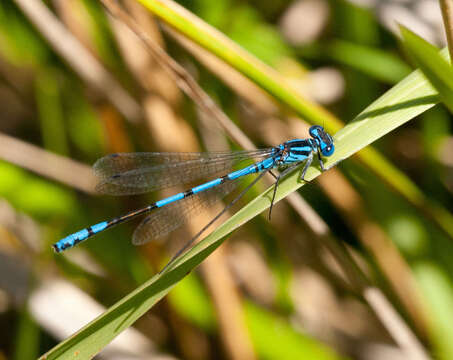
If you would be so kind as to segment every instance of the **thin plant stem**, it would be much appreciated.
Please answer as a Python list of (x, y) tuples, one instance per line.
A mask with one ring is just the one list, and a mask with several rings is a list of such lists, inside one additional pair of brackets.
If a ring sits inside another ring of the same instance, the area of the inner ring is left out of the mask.
[(447, 41), (450, 57), (450, 59), (453, 59), (453, 0), (439, 0), (440, 2), (441, 11), (444, 23), (444, 26), (446, 34)]

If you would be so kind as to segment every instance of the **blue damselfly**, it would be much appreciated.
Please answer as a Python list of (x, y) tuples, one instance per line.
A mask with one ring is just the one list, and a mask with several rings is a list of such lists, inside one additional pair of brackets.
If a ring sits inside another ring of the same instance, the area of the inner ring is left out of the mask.
[[(161, 153), (157, 152), (141, 153), (126, 153), (112, 154), (99, 159), (94, 165), (94, 170), (100, 179), (97, 190), (102, 193), (116, 195), (138, 194), (187, 183), (215, 174), (229, 171), (237, 164), (247, 159), (255, 159), (254, 163), (215, 179), (158, 201), (138, 210), (132, 211), (122, 216), (87, 227), (60, 240), (52, 246), (55, 251), (60, 252), (70, 248), (96, 234), (138, 216), (150, 213), (135, 230), (132, 242), (137, 245), (146, 243), (152, 239), (164, 236), (182, 224), (189, 215), (205, 206), (212, 204), (216, 199), (227, 195), (236, 187), (239, 179), (251, 174), (260, 174), (251, 186), (266, 173), (276, 168), (284, 168), (280, 176), (275, 176), (276, 182), (271, 203), (271, 211), (279, 181), (286, 174), (300, 164), (305, 163), (300, 177), (303, 181), (307, 170), (312, 162), (314, 154), (318, 155), (321, 171), (325, 170), (322, 156), (331, 156), (334, 152), (333, 138), (319, 125), (310, 126), (309, 133), (312, 138), (291, 140), (274, 147), (250, 151), (194, 153)], [(244, 190), (234, 202), (246, 192)]]

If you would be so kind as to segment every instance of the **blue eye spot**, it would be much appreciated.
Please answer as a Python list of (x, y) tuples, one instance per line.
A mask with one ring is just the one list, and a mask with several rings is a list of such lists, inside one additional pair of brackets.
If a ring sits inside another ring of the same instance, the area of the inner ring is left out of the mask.
[(322, 152), (324, 156), (329, 156), (333, 154), (334, 152), (334, 145), (332, 145), (334, 144), (330, 145), (322, 149)]

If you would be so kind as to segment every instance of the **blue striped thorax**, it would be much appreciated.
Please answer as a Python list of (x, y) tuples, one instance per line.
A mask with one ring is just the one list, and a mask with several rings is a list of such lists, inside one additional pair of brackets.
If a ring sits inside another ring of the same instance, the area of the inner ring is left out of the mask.
[(285, 163), (292, 163), (304, 161), (306, 159), (314, 152), (320, 151), (323, 156), (329, 156), (333, 154), (335, 149), (333, 142), (333, 138), (327, 133), (324, 130), (322, 126), (316, 125), (310, 127), (309, 132), (312, 138), (304, 139), (295, 139), (286, 142), (278, 147), (283, 151), (282, 162)]

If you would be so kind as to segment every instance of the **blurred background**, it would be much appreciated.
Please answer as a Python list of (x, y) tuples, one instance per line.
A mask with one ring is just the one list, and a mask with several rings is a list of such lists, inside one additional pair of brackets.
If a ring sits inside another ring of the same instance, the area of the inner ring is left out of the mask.
[[(122, 197), (98, 196), (93, 189), (96, 181), (90, 167), (98, 158), (111, 152), (240, 150), (242, 145), (180, 90), (174, 78), (156, 62), (144, 44), (122, 22), (110, 16), (98, 0), (2, 0), (0, 10), (0, 359), (33, 359), (52, 348), (156, 273), (176, 250), (203, 226), (216, 212), (204, 213), (167, 239), (136, 248), (130, 242), (136, 221), (112, 229), (63, 254), (54, 254), (50, 244), (79, 229), (116, 216), (184, 189), (172, 189), (141, 196)], [(453, 359), (453, 343), (450, 329), (453, 322), (453, 242), (423, 214), (386, 186), (382, 180), (351, 158), (298, 191), (314, 214), (307, 220), (283, 200), (275, 206), (271, 222), (265, 212), (240, 228), (194, 272), (175, 287), (170, 294), (97, 356), (107, 359), (409, 359), (387, 327), (353, 287), (309, 220), (315, 221), (336, 242), (344, 246), (371, 283), (382, 292), (416, 339), (437, 359)], [(402, 23), (435, 45), (445, 46), (444, 30), (437, 0), (293, 0), (180, 0), (180, 4), (222, 32), (284, 76), (304, 97), (318, 103), (346, 122), (414, 69), (398, 39), (396, 23)], [(122, 5), (151, 40), (160, 46), (187, 71), (242, 132), (258, 147), (268, 147), (296, 137), (307, 137), (308, 124), (281, 107), (251, 81), (152, 17), (135, 0), (125, 0)], [(451, 134), (451, 116), (440, 104), (372, 145), (415, 182), (427, 197), (451, 210), (453, 202), (453, 138)], [(263, 181), (244, 197), (242, 206), (267, 188), (270, 182)]]

